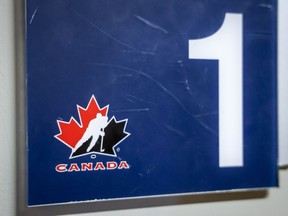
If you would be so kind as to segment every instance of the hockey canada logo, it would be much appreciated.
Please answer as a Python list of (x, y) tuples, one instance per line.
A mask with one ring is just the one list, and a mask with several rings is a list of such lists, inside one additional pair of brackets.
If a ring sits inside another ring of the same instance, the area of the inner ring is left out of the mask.
[(79, 122), (73, 117), (70, 118), (69, 123), (61, 120), (57, 120), (58, 127), (60, 132), (54, 137), (56, 138), (71, 149), (70, 159), (90, 154), (98, 154), (117, 157), (117, 155), (115, 147), (121, 143), (125, 139), (131, 134), (125, 131), (128, 119), (117, 121), (115, 117), (108, 119), (108, 111), (109, 105), (102, 108), (100, 108), (93, 94), (86, 108), (77, 105), (77, 107), (79, 118)]

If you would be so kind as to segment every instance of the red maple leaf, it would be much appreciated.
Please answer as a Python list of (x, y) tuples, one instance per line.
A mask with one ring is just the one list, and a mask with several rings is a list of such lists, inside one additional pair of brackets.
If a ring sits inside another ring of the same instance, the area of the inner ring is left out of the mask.
[(108, 110), (109, 105), (108, 105), (101, 109), (100, 108), (94, 96), (93, 94), (86, 108), (80, 107), (82, 106), (77, 105), (77, 107), (79, 118), (79, 124), (72, 116), (69, 121), (70, 122), (66, 122), (61, 120), (57, 120), (57, 122), (59, 129), (60, 133), (54, 136), (56, 138), (66, 145), (71, 148), (74, 148), (79, 140), (80, 140), (86, 130), (88, 126), (90, 121), (96, 117), (97, 113), (101, 113), (102, 116), (107, 116)]

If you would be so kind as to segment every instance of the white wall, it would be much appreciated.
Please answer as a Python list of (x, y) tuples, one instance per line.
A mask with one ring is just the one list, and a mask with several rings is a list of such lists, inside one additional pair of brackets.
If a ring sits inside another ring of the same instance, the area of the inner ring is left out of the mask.
[[(288, 170), (280, 170), (280, 188), (266, 191), (250, 192), (244, 192), (210, 195), (175, 197), (156, 199), (151, 199), (110, 202), (69, 205), (63, 206), (28, 208), (24, 207), (24, 203), (18, 204), (18, 215), (96, 215), (107, 216), (124, 215), (128, 216), (137, 215), (141, 215), (146, 216), (150, 215), (167, 216), (174, 215), (181, 216), (192, 215), (202, 216), (219, 215), (223, 216), (238, 215), (258, 215), (265, 216), (276, 215), (274, 216), (288, 215)], [(19, 123), (18, 118), (16, 120), (16, 98), (15, 94), (16, 84), (15, 85), (16, 69), (15, 58), (17, 53), (15, 50), (14, 7), (13, 0), (0, 0), (0, 148), (0, 215), (6, 216), (16, 215), (17, 210), (16, 199), (21, 200), (26, 195), (16, 194), (16, 139), (16, 127)], [(288, 51), (287, 43), (284, 39), (283, 35), (287, 35), (288, 23), (286, 20), (281, 24), (285, 25), (285, 31), (281, 32), (282, 46), (287, 47), (280, 50), (283, 53)], [(282, 14), (288, 14), (288, 0), (280, 0), (280, 9)], [(280, 69), (286, 71), (288, 67), (283, 64)], [(286, 61), (287, 57), (285, 53)], [(288, 134), (287, 128), (285, 128)]]
[(1, 146), (0, 155), (0, 215), (13, 215), (15, 211), (15, 162), (15, 107), (14, 102), (15, 98), (14, 81), (14, 43), (13, 6), (13, 1), (9, 0), (0, 0), (0, 148)]

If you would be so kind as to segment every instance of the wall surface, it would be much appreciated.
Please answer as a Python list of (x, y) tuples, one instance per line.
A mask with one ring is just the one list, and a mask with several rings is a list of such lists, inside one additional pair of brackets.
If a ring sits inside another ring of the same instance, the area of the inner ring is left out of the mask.
[[(18, 85), (19, 73), (16, 61), (24, 50), (19, 49), (19, 38), (16, 33), (21, 35), (21, 30), (15, 30), (15, 20), (21, 19), (21, 16), (15, 16), (15, 6), (13, 1), (9, 0), (0, 0), (0, 143), (1, 147), (0, 154), (0, 214), (6, 216), (15, 215), (53, 215), (101, 215), (105, 216), (124, 215), (128, 216), (133, 215), (163, 215), (168, 216), (176, 215), (178, 216), (191, 214), (199, 216), (206, 215), (219, 215), (223, 216), (227, 215), (259, 215), (266, 216), (274, 215), (276, 216), (287, 215), (288, 209), (287, 201), (288, 199), (288, 170), (282, 169), (279, 174), (279, 179), (280, 187), (265, 191), (243, 192), (220, 194), (203, 195), (172, 197), (109, 202), (80, 204), (73, 205), (26, 208), (24, 202), (25, 195), (22, 190), (17, 190), (17, 185), (21, 185), (16, 177), (25, 176), (25, 173), (17, 173), (18, 150), (16, 149), (18, 137), (17, 136), (16, 129), (21, 122), (18, 118), (16, 114), (19, 96), (23, 99), (23, 92), (15, 91), (20, 89)], [(288, 42), (284, 40), (287, 34), (288, 24), (284, 18), (288, 13), (288, 1), (284, 0), (279, 0), (279, 10), (281, 15), (280, 30), (280, 59), (286, 58), (279, 66), (279, 69), (287, 72), (287, 59)], [(17, 37), (17, 43), (14, 41)]]
[(14, 81), (15, 77), (14, 38), (14, 24), (13, 1), (9, 0), (0, 0), (0, 102), (0, 144), (1, 146), (0, 157), (0, 211), (5, 215), (13, 215), (15, 212), (15, 194), (16, 190), (15, 183), (15, 166), (16, 162), (15, 157), (15, 145), (16, 147), (15, 138), (15, 88)]

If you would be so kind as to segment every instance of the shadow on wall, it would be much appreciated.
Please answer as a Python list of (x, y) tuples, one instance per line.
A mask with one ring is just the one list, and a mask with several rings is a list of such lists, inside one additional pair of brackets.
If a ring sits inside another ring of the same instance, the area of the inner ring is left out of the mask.
[(213, 194), (197, 195), (187, 195), (156, 198), (146, 198), (126, 200), (114, 201), (105, 201), (86, 203), (71, 204), (55, 206), (35, 207), (30, 208), (24, 207), (23, 203), (18, 203), (18, 215), (24, 216), (49, 215), (58, 215), (73, 214), (88, 213), (106, 211), (117, 210), (132, 209), (139, 208), (178, 205), (190, 204), (203, 203), (216, 202), (240, 200), (255, 199), (264, 198), (268, 196), (268, 191), (251, 191), (249, 192), (233, 192)]

